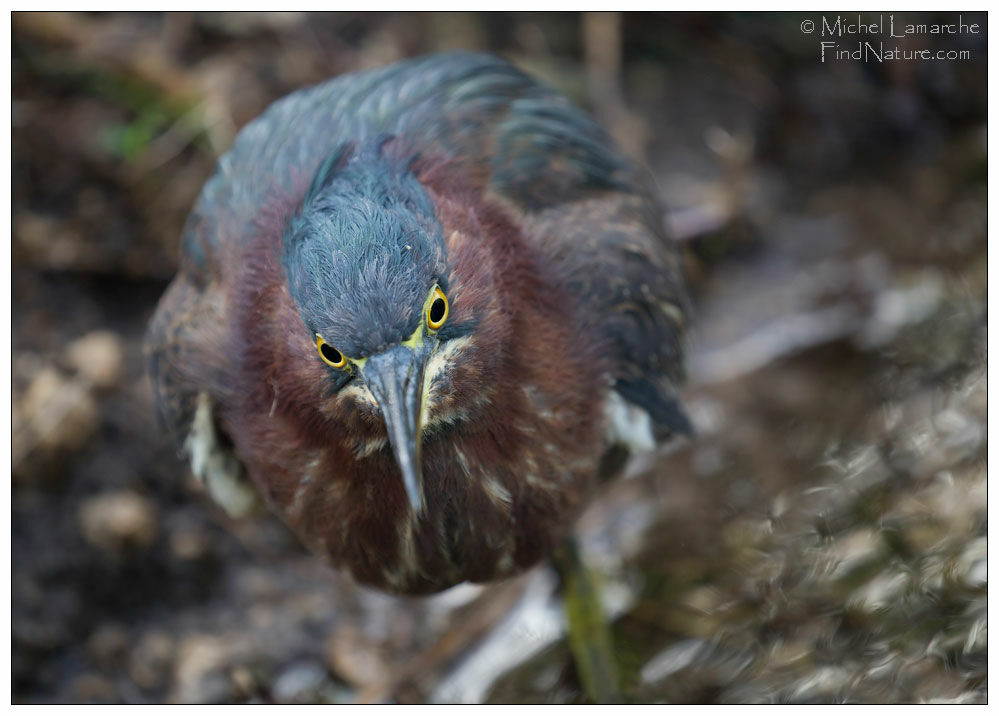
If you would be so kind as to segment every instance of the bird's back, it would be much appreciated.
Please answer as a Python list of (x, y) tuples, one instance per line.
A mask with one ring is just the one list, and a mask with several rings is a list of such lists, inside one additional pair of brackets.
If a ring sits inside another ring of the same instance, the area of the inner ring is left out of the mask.
[(457, 174), (477, 182), (516, 213), (525, 236), (537, 245), (561, 286), (580, 301), (580, 317), (611, 353), (615, 388), (612, 422), (625, 424), (636, 406), (653, 418), (639, 425), (640, 432), (671, 433), (688, 429), (674, 391), (682, 376), (682, 342), (687, 303), (676, 251), (664, 236), (661, 213), (646, 174), (618, 152), (604, 130), (562, 95), (540, 84), (503, 60), (487, 55), (456, 53), (429, 56), (374, 70), (347, 75), (287, 96), (242, 130), (232, 150), (219, 160), (216, 173), (205, 187), (185, 228), (183, 268), (192, 284), (204, 287), (216, 279), (226, 262), (221, 255), (238, 255), (240, 242), (262, 224), (283, 225), (300, 204), (302, 193), (321, 162), (345, 143), (359, 143), (382, 134), (404, 137), (419, 155), (451, 165)]

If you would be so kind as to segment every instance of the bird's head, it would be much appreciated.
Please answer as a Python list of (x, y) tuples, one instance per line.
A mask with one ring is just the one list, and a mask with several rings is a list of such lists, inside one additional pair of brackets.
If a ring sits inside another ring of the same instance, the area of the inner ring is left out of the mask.
[(392, 139), (380, 138), (355, 147), (341, 147), (320, 166), (297, 216), (290, 223), (284, 235), (284, 264), (291, 294), (315, 348), (313, 359), (322, 363), (326, 376), (325, 392), (349, 393), (353, 404), (381, 413), (411, 506), (419, 514), (424, 506), (421, 469), (421, 447), (428, 400), (436, 376), (447, 369), (438, 356), (448, 354), (440, 348), (470, 332), (473, 321), (470, 317), (456, 320), (450, 303), (448, 262), (445, 242), (429, 196), (409, 168), (409, 160), (385, 149)]

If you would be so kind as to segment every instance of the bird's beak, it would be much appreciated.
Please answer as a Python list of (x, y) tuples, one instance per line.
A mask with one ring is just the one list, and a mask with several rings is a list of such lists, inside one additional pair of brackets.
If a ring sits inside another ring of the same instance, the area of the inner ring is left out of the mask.
[(380, 354), (369, 356), (361, 369), (362, 377), (379, 405), (386, 423), (390, 443), (400, 468), (405, 489), (414, 512), (418, 515), (422, 512), (424, 505), (421, 464), (421, 423), (424, 369), (430, 352), (423, 346), (398, 345)]

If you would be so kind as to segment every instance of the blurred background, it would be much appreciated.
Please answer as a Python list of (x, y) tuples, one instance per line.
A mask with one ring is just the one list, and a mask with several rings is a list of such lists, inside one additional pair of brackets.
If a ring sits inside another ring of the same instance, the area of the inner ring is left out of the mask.
[[(283, 702), (422, 701), (577, 702), (583, 698), (564, 638), (553, 573), (546, 565), (504, 585), (458, 587), (434, 599), (399, 599), (359, 588), (302, 550), (274, 517), (233, 524), (205, 498), (157, 427), (141, 354), (144, 326), (176, 268), (181, 226), (201, 187), (240, 128), (281, 95), (334, 75), (433, 51), (460, 48), (498, 52), (587, 107), (656, 178), (673, 236), (682, 243), (695, 312), (685, 399), (698, 431), (696, 439), (633, 465), (631, 478), (606, 486), (578, 526), (585, 555), (601, 575), (628, 698), (636, 702), (986, 702), (986, 16), (963, 13), (979, 34), (831, 38), (852, 51), (858, 39), (917, 49), (968, 51), (965, 60), (820, 61), (819, 32), (803, 33), (802, 21), (821, 22), (821, 14), (109, 14), (15, 13), (12, 20), (13, 266), (12, 678), (14, 702)], [(895, 14), (895, 24), (958, 22), (957, 14)]]

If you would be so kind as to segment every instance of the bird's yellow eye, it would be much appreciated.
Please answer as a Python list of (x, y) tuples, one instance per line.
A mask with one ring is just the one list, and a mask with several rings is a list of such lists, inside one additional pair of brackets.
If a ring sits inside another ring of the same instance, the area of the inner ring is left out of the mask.
[(332, 346), (325, 341), (322, 337), (317, 335), (316, 342), (317, 349), (323, 361), (332, 367), (340, 369), (345, 367), (347, 363), (346, 357)]
[(427, 310), (427, 325), (432, 330), (437, 330), (444, 324), (448, 316), (449, 310), (449, 304), (447, 298), (441, 289), (435, 286)]

